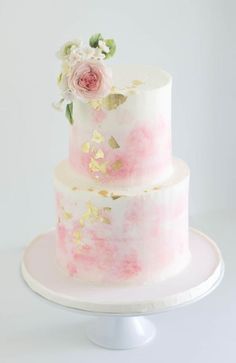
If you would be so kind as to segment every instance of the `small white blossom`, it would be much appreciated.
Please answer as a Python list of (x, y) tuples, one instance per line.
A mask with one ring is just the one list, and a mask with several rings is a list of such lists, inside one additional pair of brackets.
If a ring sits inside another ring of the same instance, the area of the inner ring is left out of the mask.
[(93, 58), (97, 60), (101, 60), (105, 58), (105, 55), (103, 54), (101, 49), (99, 48), (94, 48), (94, 53)]
[(62, 106), (64, 99), (63, 98), (61, 99), (57, 102), (52, 103), (53, 108), (57, 110), (58, 111), (62, 111)]
[(74, 97), (70, 89), (65, 89), (62, 93), (62, 97), (66, 100), (71, 102), (72, 101), (74, 100)]
[(110, 49), (106, 44), (105, 41), (101, 40), (99, 40), (98, 43), (99, 48), (105, 53), (107, 53), (105, 54), (109, 53)]
[(72, 51), (69, 56), (67, 60), (68, 64), (70, 68), (74, 66), (78, 61), (81, 61), (83, 57), (82, 54), (81, 48), (77, 48), (73, 50)]
[(71, 101), (73, 100), (72, 92), (70, 90), (68, 86), (68, 77), (64, 74), (62, 74), (62, 75), (59, 82), (58, 83), (59, 89), (60, 87), (62, 99), (68, 100)]
[(83, 55), (85, 59), (89, 59), (93, 57), (94, 55), (95, 48), (93, 48), (89, 46), (87, 47), (85, 47), (82, 49)]
[(82, 47), (82, 42), (79, 38), (79, 40), (75, 40), (66, 42), (59, 50), (57, 53), (58, 58), (62, 60), (63, 60), (69, 57), (72, 51), (73, 51)]

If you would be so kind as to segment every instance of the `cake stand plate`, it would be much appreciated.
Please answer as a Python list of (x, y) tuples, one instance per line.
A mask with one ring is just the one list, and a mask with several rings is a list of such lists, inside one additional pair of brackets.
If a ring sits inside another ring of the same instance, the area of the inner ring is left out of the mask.
[(139, 346), (151, 340), (155, 335), (155, 326), (143, 315), (155, 314), (192, 303), (204, 297), (215, 289), (223, 277), (224, 265), (219, 249), (214, 242), (201, 232), (191, 228), (189, 232), (190, 240), (190, 249), (192, 257), (190, 264), (180, 273), (174, 277), (162, 282), (138, 286), (98, 286), (82, 283), (65, 275), (57, 264), (55, 255), (56, 231), (52, 230), (45, 234), (41, 235), (31, 242), (25, 251), (22, 260), (22, 270), (23, 278), (33, 291), (50, 301), (79, 312), (100, 316), (87, 324), (87, 334), (90, 340), (97, 344), (110, 349), (126, 349)]

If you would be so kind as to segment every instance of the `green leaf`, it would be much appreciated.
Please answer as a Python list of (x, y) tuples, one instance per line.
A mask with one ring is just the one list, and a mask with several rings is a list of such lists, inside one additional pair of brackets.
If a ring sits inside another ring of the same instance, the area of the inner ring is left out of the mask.
[(67, 44), (64, 48), (64, 55), (66, 56), (70, 54), (72, 49), (75, 45), (72, 41), (71, 43)]
[(106, 53), (105, 55), (105, 59), (111, 58), (115, 53), (116, 49), (116, 44), (114, 40), (115, 39), (106, 39), (105, 42), (106, 44), (109, 48), (110, 49), (109, 53)]
[(73, 119), (73, 102), (72, 102), (68, 104), (67, 103), (66, 110), (65, 114), (67, 118), (71, 125), (73, 125), (74, 120)]
[(101, 35), (101, 33), (97, 33), (93, 35), (92, 35), (89, 40), (89, 45), (94, 48), (98, 47), (98, 43), (100, 39), (101, 40), (103, 39)]
[(58, 84), (62, 81), (63, 75), (64, 74), (60, 73), (57, 78), (57, 82)]

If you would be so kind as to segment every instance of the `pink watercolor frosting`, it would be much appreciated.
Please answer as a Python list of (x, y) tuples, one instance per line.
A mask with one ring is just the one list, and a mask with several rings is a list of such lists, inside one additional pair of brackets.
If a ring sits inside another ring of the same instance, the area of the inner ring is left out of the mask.
[[(171, 137), (170, 122), (159, 114), (154, 121), (141, 120), (137, 120), (138, 127), (128, 128), (127, 133), (117, 136), (115, 139), (119, 147), (112, 149), (109, 144), (109, 139), (114, 136), (110, 132), (105, 133), (97, 129), (102, 136), (104, 141), (99, 145), (92, 141), (92, 133), (89, 134), (87, 129), (84, 143), (90, 143), (90, 152), (84, 153), (82, 147), (83, 144), (78, 147), (78, 139), (76, 135), (82, 135), (83, 131), (80, 124), (74, 125), (71, 133), (69, 158), (72, 165), (77, 172), (90, 178), (98, 178), (100, 183), (114, 183), (127, 186), (134, 182), (144, 184), (151, 180), (158, 182), (169, 175), (172, 167), (171, 148)], [(104, 155), (102, 160), (97, 160), (98, 164), (102, 163), (106, 164), (106, 169), (105, 173), (99, 172), (90, 169), (91, 161), (94, 158), (95, 150), (101, 149)], [(105, 117), (102, 111), (98, 112), (97, 119)]]
[(67, 181), (70, 169), (67, 163), (63, 164), (67, 168), (62, 177), (58, 172), (56, 185), (57, 197), (58, 232), (57, 253), (59, 262), (67, 271), (69, 275), (84, 281), (98, 283), (141, 283), (161, 280), (176, 273), (184, 267), (189, 260), (188, 239), (188, 171), (182, 162), (178, 162), (175, 166), (173, 181), (169, 180), (169, 185), (150, 190), (139, 194), (121, 196), (117, 199), (98, 193), (98, 191), (72, 190), (73, 183)]

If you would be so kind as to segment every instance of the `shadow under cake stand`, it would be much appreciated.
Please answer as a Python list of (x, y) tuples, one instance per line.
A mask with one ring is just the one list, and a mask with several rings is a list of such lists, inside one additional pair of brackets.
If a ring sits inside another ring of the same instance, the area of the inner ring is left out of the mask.
[(127, 349), (137, 347), (150, 341), (155, 336), (156, 332), (154, 324), (144, 316), (150, 314), (155, 314), (196, 302), (212, 292), (220, 282), (224, 273), (224, 263), (217, 245), (204, 234), (190, 227), (189, 235), (190, 239), (190, 249), (192, 256), (191, 262), (186, 269), (174, 277), (162, 282), (150, 285), (118, 287), (113, 286), (105, 287), (94, 286), (80, 283), (64, 274), (57, 265), (55, 253), (56, 231), (52, 230), (45, 234), (41, 235), (31, 242), (24, 252), (21, 265), (23, 278), (32, 290), (48, 300), (68, 308), (97, 317), (87, 324), (87, 336), (95, 344), (112, 349)]

